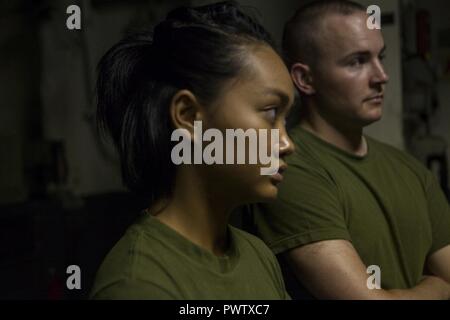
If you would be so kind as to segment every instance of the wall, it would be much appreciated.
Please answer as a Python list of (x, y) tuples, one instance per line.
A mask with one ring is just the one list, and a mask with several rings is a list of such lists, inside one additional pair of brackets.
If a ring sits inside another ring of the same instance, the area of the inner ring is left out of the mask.
[[(424, 9), (428, 10), (431, 16), (431, 35), (431, 47), (430, 64), (437, 76), (436, 90), (438, 103), (439, 107), (430, 119), (431, 129), (431, 133), (436, 136), (442, 137), (446, 141), (447, 147), (447, 162), (450, 167), (450, 150), (449, 146), (450, 142), (450, 55), (450, 2), (443, 0), (435, 0), (431, 1), (421, 0), (410, 1), (416, 9)], [(446, 42), (446, 51), (444, 52), (443, 47), (440, 43), (439, 36), (440, 32), (445, 34)], [(450, 176), (449, 174), (448, 184), (450, 187)], [(444, 55), (446, 59), (441, 59)], [(447, 68), (447, 74), (444, 73)]]
[(24, 173), (26, 165), (26, 146), (31, 138), (31, 131), (36, 130), (39, 135), (39, 121), (35, 118), (40, 114), (39, 93), (34, 84), (38, 83), (39, 67), (39, 44), (36, 38), (36, 19), (21, 8), (20, 3), (0, 3), (0, 127), (0, 204), (23, 201), (27, 196), (26, 177)]
[(74, 2), (72, 0), (57, 1), (50, 17), (41, 27), (42, 56), (42, 65), (43, 71), (41, 88), (43, 107), (43, 115), (44, 137), (48, 140), (65, 140), (69, 170), (68, 189), (78, 195), (83, 195), (123, 190), (117, 157), (110, 143), (99, 143), (94, 121), (95, 102), (93, 89), (95, 85), (95, 68), (101, 56), (124, 35), (125, 30), (133, 30), (145, 24), (151, 24), (163, 17), (169, 8), (177, 5), (181, 1), (135, 1), (130, 4), (119, 2), (97, 1), (100, 5), (93, 7), (91, 1), (82, 1), (80, 6), (82, 11), (82, 30), (68, 30), (65, 24), (67, 16), (65, 9)]

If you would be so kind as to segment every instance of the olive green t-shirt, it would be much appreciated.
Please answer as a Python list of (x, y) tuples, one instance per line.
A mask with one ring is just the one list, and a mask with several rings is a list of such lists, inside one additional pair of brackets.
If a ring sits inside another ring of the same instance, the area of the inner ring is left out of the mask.
[(450, 211), (448, 202), (432, 173), (412, 157), (401, 151), (366, 136), (368, 147), (368, 153), (362, 157), (350, 154), (324, 141), (300, 127), (296, 127), (289, 133), (297, 149), (287, 160), (289, 165), (283, 182), (280, 186), (278, 200), (271, 204), (258, 206), (255, 217), (258, 233), (276, 254), (280, 253), (292, 248), (323, 240), (340, 239), (351, 241), (365, 265), (378, 265), (381, 271), (381, 284), (384, 289), (403, 289), (413, 287), (420, 281), (427, 256), (450, 243)]
[(137, 222), (130, 227), (106, 257), (97, 273), (96, 280), (89, 296), (94, 299), (210, 299), (212, 300), (231, 299), (290, 299), (285, 289), (281, 272), (275, 256), (261, 240), (232, 226), (228, 226), (229, 248), (224, 256), (217, 256), (191, 242), (151, 215), (143, 213)]

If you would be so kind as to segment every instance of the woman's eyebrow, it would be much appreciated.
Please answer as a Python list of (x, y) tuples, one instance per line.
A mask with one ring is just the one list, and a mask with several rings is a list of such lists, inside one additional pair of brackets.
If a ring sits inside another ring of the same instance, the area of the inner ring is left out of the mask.
[(290, 101), (291, 99), (287, 93), (280, 89), (271, 87), (265, 87), (263, 90), (263, 94), (265, 95), (269, 95), (278, 96), (276, 97), (280, 98), (281, 102), (283, 105), (287, 105)]

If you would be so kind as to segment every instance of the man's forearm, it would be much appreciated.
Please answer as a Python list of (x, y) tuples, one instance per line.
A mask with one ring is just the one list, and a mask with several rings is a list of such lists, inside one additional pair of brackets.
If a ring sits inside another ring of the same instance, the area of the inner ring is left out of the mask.
[(385, 299), (424, 300), (450, 300), (450, 284), (444, 280), (438, 277), (432, 276), (426, 276), (418, 285), (410, 289), (401, 289), (385, 290), (383, 293)]

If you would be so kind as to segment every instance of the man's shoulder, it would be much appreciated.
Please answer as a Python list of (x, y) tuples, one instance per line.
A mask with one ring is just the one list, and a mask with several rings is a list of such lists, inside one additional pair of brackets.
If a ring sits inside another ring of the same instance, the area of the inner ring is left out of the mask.
[(291, 138), (295, 145), (295, 149), (293, 153), (286, 157), (286, 161), (289, 166), (288, 171), (297, 169), (308, 172), (323, 174), (326, 172), (326, 162), (324, 158), (328, 157), (321, 148), (317, 148), (317, 143), (318, 137), (314, 138), (312, 133), (308, 133), (300, 127), (296, 127), (289, 132)]
[(331, 152), (329, 153), (322, 148), (317, 148), (317, 141), (313, 141), (310, 139), (302, 139), (302, 136), (298, 135), (297, 139), (293, 139), (295, 145), (295, 149), (293, 153), (286, 157), (286, 162), (288, 166), (285, 176), (286, 180), (282, 182), (282, 187), (288, 185), (293, 185), (297, 187), (301, 187), (296, 180), (301, 180), (303, 181), (308, 180), (309, 183), (317, 180), (321, 182), (327, 181), (332, 183), (334, 181), (332, 172), (333, 172), (334, 165), (336, 160)]
[(369, 147), (374, 147), (378, 149), (376, 150), (383, 150), (395, 154), (403, 156), (408, 156), (408, 154), (404, 151), (399, 148), (368, 135), (364, 135), (369, 145)]
[(418, 174), (423, 175), (427, 175), (427, 168), (417, 159), (411, 154), (406, 151), (400, 149), (387, 143), (378, 140), (372, 137), (365, 136), (369, 143), (369, 148), (372, 147), (377, 154), (377, 156), (381, 156), (382, 158), (387, 160), (393, 163), (393, 165), (397, 164), (406, 166), (411, 170)]

